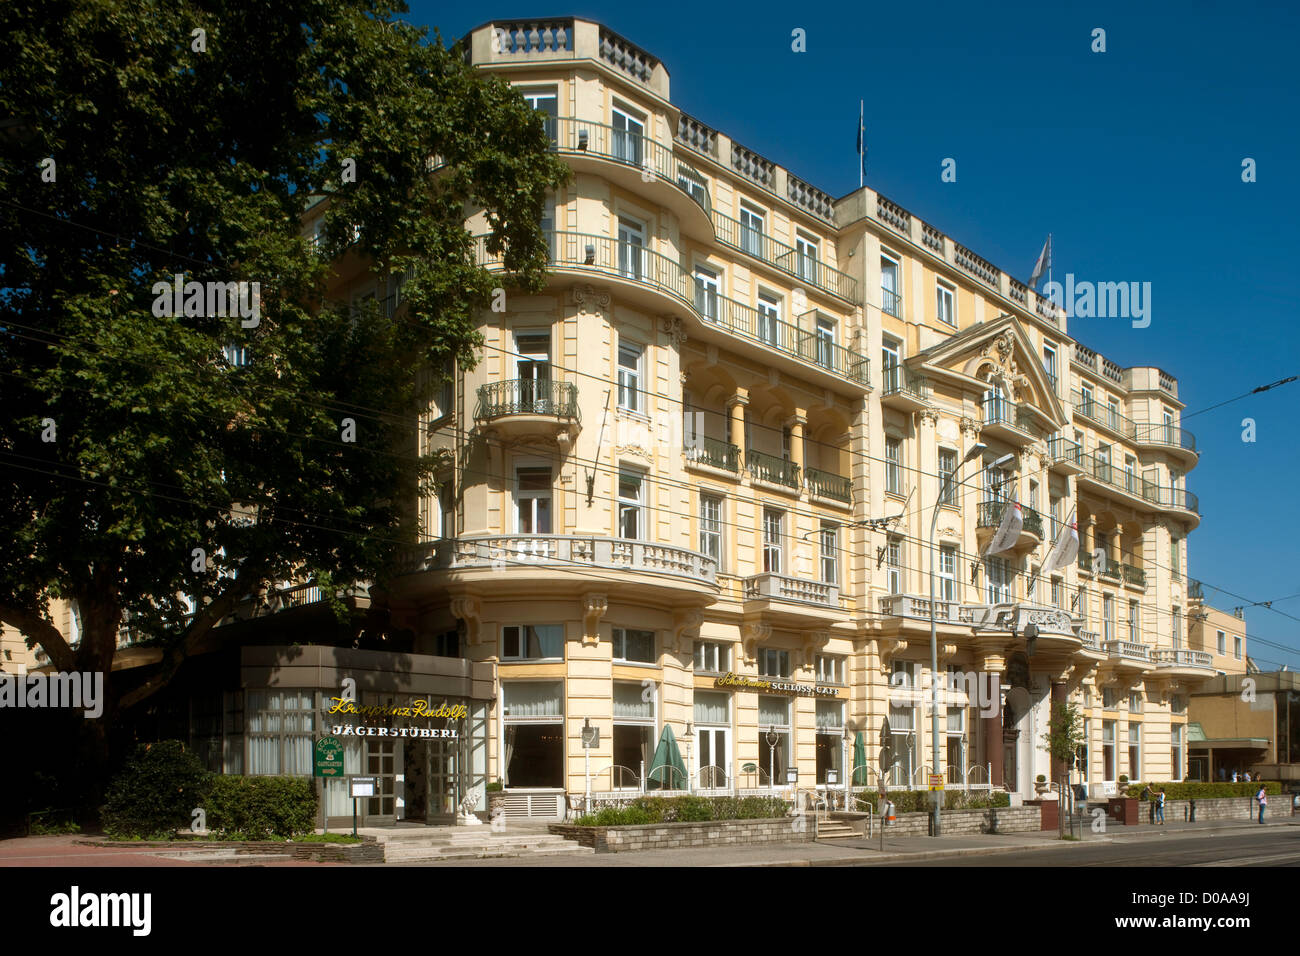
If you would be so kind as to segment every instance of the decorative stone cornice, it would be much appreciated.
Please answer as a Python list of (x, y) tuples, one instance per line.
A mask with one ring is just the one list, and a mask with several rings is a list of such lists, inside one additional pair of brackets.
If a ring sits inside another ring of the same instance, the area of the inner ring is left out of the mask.
[(982, 423), (974, 419), (967, 417), (961, 417), (959, 424), (960, 428), (963, 435), (968, 435), (973, 439), (978, 439), (982, 427)]
[(703, 611), (698, 608), (678, 609), (674, 614), (673, 635), (673, 651), (679, 653), (683, 651), (685, 642), (698, 639), (700, 628), (703, 622)]
[(919, 418), (922, 423), (930, 425), (932, 427), (937, 427), (940, 417), (938, 410), (933, 408), (923, 408), (918, 413)]
[(757, 658), (757, 645), (769, 639), (772, 631), (771, 625), (760, 621), (744, 622), (741, 628), (743, 646), (747, 663), (753, 664)]
[(667, 315), (662, 317), (662, 328), (663, 332), (669, 335), (675, 347), (679, 349), (687, 340), (688, 336), (681, 319), (675, 316)]

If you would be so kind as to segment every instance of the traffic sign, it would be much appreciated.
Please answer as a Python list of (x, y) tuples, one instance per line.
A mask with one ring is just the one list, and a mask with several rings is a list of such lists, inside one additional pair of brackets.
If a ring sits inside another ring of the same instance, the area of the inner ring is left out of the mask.
[(338, 737), (326, 736), (317, 741), (315, 746), (314, 775), (318, 777), (341, 777), (344, 772), (343, 749)]
[(932, 774), (934, 773), (928, 775), (929, 783), (929, 791), (942, 791), (944, 788), (942, 774)]

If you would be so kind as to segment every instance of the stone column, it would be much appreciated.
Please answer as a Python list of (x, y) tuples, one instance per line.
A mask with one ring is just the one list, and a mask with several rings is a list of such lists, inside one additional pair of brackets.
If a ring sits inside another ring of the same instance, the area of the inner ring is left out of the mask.
[(984, 655), (981, 664), (981, 670), (991, 675), (989, 687), (992, 687), (992, 676), (998, 677), (998, 692), (989, 703), (994, 713), (986, 717), (981, 717), (983, 727), (987, 760), (990, 767), (990, 783), (996, 786), (1002, 785), (1004, 771), (1003, 710), (1001, 685), (1005, 674), (1005, 658), (1000, 653)]
[(784, 423), (791, 429), (791, 460), (799, 468), (802, 475), (806, 462), (805, 447), (805, 429), (807, 424), (806, 409), (795, 408), (792, 416)]
[(730, 429), (729, 441), (739, 449), (740, 467), (744, 469), (747, 450), (745, 440), (745, 409), (749, 402), (747, 389), (738, 388), (733, 396), (728, 400), (727, 405)]

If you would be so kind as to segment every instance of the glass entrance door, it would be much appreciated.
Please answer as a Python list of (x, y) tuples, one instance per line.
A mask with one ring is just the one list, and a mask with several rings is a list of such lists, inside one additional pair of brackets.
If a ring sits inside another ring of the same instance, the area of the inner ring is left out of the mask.
[(460, 738), (431, 740), (424, 742), (428, 748), (429, 769), (428, 792), (432, 815), (453, 816), (458, 812), (459, 802), (463, 795), (460, 790)]
[(405, 761), (392, 740), (366, 738), (365, 774), (376, 778), (375, 796), (365, 800), (366, 825), (389, 825), (397, 819), (397, 777), (401, 774)]
[(700, 728), (698, 732), (699, 748), (698, 764), (699, 768), (698, 785), (701, 789), (728, 787), (729, 749), (729, 730), (725, 728)]

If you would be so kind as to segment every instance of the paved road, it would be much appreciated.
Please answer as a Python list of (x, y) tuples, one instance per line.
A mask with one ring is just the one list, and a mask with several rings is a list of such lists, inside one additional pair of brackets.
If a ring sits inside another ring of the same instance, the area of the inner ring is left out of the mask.
[[(1066, 846), (1057, 848), (930, 860), (907, 861), (908, 866), (981, 867), (1052, 866), (1085, 867), (1239, 867), (1261, 866), (1300, 867), (1300, 827), (1270, 828), (1265, 832), (1256, 832), (1247, 828), (1203, 835), (1174, 834), (1115, 839), (1107, 844)], [(888, 865), (882, 861), (851, 864), (873, 866)]]

